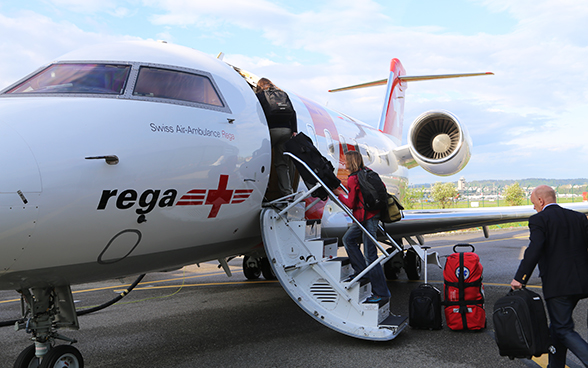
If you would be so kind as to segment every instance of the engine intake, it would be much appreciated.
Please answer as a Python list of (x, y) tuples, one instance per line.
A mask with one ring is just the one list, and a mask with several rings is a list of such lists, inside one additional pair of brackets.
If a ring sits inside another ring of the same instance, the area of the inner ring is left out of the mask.
[(449, 112), (443, 111), (430, 111), (420, 115), (411, 125), (408, 134), (408, 143), (411, 154), (414, 160), (422, 167), (433, 174), (445, 176), (455, 174), (465, 167), (471, 155), (471, 149), (472, 143), (466, 128), (461, 124), (456, 116)]

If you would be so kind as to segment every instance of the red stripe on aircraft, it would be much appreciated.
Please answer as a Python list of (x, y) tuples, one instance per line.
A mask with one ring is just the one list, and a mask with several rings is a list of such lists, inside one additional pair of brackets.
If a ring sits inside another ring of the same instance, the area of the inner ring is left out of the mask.
[(176, 204), (178, 206), (203, 205), (213, 205), (207, 218), (215, 218), (218, 214), (220, 207), (224, 204), (236, 204), (241, 203), (248, 199), (253, 191), (253, 189), (239, 189), (233, 190), (227, 189), (229, 175), (220, 175), (218, 187), (217, 189), (195, 189), (191, 190), (186, 194), (182, 196)]
[(322, 137), (326, 136), (325, 135), (324, 130), (327, 129), (335, 140), (338, 140), (338, 132), (336, 126), (328, 112), (321, 106), (314, 102), (299, 96), (298, 96), (307, 108), (311, 116), (314, 126), (316, 134)]
[(182, 199), (180, 199), (180, 201), (175, 205), (180, 206), (197, 205), (201, 205), (205, 202), (203, 200), (199, 201), (182, 201)]
[(204, 200), (205, 198), (205, 196), (203, 195), (183, 195), (180, 200)]

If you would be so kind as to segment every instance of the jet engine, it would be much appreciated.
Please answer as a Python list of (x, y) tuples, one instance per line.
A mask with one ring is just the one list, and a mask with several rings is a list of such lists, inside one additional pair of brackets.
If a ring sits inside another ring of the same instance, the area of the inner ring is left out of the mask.
[(445, 111), (430, 111), (424, 113), (417, 117), (410, 127), (408, 133), (408, 146), (413, 159), (422, 167), (429, 172), (436, 175), (445, 176), (455, 174), (465, 167), (468, 162), (471, 155), (472, 142), (465, 126), (461, 124), (456, 116), (449, 112)]

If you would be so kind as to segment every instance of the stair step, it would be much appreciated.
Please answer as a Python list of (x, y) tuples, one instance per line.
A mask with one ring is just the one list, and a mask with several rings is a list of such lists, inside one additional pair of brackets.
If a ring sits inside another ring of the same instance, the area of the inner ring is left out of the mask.
[[(380, 298), (382, 299), (378, 302), (376, 303), (369, 303), (364, 300), (362, 303), (362, 304), (367, 305), (378, 305), (378, 307), (382, 307), (389, 302), (389, 299), (384, 298)], [(366, 299), (367, 301), (367, 298)]]
[(347, 279), (353, 274), (353, 270), (350, 261), (348, 257), (335, 257), (337, 258), (328, 259), (328, 264), (334, 264), (333, 268), (334, 272), (332, 273), (335, 278), (342, 282)]
[(392, 328), (403, 328), (407, 325), (408, 321), (408, 317), (397, 315), (390, 314), (386, 319), (379, 324), (379, 327)]
[(306, 230), (305, 239), (308, 240), (312, 240), (319, 239), (321, 236), (321, 220), (319, 219), (309, 219), (311, 220), (306, 220)]

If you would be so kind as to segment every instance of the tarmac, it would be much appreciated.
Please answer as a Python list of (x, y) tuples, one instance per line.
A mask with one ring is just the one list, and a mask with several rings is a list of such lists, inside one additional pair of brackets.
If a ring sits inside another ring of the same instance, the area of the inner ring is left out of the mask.
[[(189, 266), (172, 272), (148, 274), (137, 288), (115, 305), (94, 313), (80, 317), (80, 331), (62, 330), (61, 334), (77, 339), (76, 347), (82, 352), (86, 367), (98, 368), (105, 367), (197, 367), (201, 366), (232, 367), (490, 367), (547, 367), (547, 357), (513, 360), (499, 355), (493, 332), (492, 308), (497, 299), (506, 294), (524, 248), (528, 243), (528, 231), (525, 227), (516, 229), (491, 231), (490, 239), (485, 239), (481, 231), (453, 233), (426, 237), (426, 244), (440, 254), (442, 265), (456, 243), (470, 243), (474, 245), (483, 265), (487, 320), (487, 328), (478, 332), (453, 331), (446, 327), (439, 331), (417, 330), (407, 327), (396, 339), (386, 342), (374, 342), (351, 338), (331, 330), (312, 319), (292, 301), (277, 281), (246, 280), (241, 271), (242, 258), (236, 258), (229, 262), (233, 275), (229, 279), (215, 261)], [(129, 279), (72, 286), (78, 309), (102, 304), (124, 290), (134, 279)], [(0, 328), (0, 367), (11, 367), (19, 353), (31, 343), (24, 331), (15, 332), (12, 327)], [(398, 280), (387, 282), (392, 294), (391, 312), (408, 316), (409, 293), (423, 281), (409, 281), (402, 270)], [(20, 318), (20, 303), (16, 291), (0, 291), (0, 321)], [(586, 339), (588, 333), (586, 323), (588, 301), (582, 300), (575, 311), (576, 330)], [(432, 264), (428, 266), (429, 282), (442, 290), (442, 270)], [(528, 285), (535, 291), (542, 293), (536, 269)], [(579, 361), (569, 352), (568, 367), (581, 367)]]

